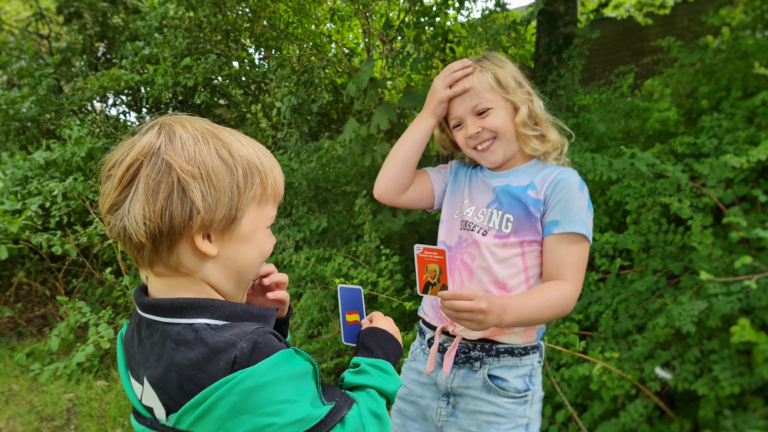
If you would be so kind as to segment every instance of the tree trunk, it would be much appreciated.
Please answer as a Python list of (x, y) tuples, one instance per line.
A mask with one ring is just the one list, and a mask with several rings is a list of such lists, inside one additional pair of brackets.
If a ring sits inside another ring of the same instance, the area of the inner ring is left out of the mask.
[(573, 45), (578, 24), (578, 0), (538, 0), (542, 2), (542, 6), (538, 13), (536, 21), (536, 37), (534, 57), (534, 80), (539, 90), (547, 94), (553, 79), (566, 64), (564, 55)]

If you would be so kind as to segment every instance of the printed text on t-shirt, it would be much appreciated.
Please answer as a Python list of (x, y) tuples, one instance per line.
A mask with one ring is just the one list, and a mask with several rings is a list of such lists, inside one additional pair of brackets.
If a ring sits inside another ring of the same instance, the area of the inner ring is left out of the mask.
[[(495, 209), (483, 208), (479, 210), (474, 206), (467, 206), (470, 201), (465, 199), (459, 205), (454, 216), (455, 219), (466, 216), (478, 224), (498, 230), (500, 229), (507, 234), (511, 232), (514, 219), (512, 215)], [(468, 223), (463, 223), (469, 221), (462, 221), (460, 230), (472, 231), (477, 232), (474, 227), (466, 227), (471, 224), (479, 228), (476, 224)], [(487, 230), (483, 230), (483, 236), (487, 235)], [(477, 214), (474, 213), (477, 210)]]

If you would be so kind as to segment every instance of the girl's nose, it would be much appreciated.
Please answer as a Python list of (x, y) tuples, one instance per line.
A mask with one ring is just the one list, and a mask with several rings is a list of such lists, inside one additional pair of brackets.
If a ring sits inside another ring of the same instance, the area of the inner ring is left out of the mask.
[(467, 133), (466, 138), (471, 138), (476, 136), (482, 131), (482, 127), (478, 125), (476, 125), (468, 124), (466, 128)]

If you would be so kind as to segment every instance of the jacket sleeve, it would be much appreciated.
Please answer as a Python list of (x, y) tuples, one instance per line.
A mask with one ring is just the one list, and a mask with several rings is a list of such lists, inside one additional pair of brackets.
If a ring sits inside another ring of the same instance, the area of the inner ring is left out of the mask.
[(288, 342), (290, 338), (289, 335), (289, 326), (291, 317), (293, 313), (293, 308), (290, 304), (288, 311), (284, 317), (276, 319), (274, 327), (274, 330), (280, 334)]
[(333, 430), (338, 432), (353, 431), (391, 431), (391, 425), (388, 409), (394, 403), (397, 392), (403, 383), (395, 370), (395, 366), (403, 355), (403, 349), (398, 340), (387, 331), (379, 328), (369, 327), (358, 334), (356, 357), (352, 359), (349, 369), (340, 376), (339, 387), (350, 395), (355, 401), (347, 415), (343, 419)]

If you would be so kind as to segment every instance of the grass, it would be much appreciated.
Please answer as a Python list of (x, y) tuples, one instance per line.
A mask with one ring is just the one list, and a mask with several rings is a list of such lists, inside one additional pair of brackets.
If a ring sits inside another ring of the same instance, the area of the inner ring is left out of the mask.
[(97, 377), (85, 375), (69, 378), (54, 378), (45, 383), (39, 383), (36, 377), (30, 377), (28, 368), (15, 364), (14, 356), (24, 345), (0, 340), (0, 432), (33, 431), (90, 431), (127, 432), (132, 431), (129, 421), (130, 403), (124, 393), (118, 376), (116, 368)]

